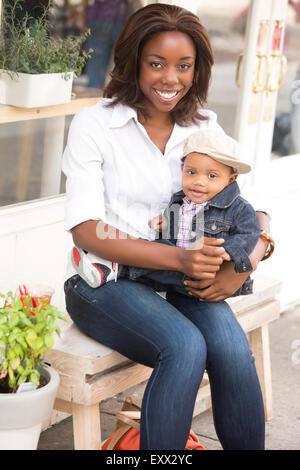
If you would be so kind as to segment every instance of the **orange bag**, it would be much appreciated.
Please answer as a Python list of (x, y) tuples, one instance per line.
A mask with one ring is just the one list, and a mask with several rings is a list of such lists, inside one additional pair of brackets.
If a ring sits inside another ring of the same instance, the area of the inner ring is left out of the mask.
[[(117, 413), (117, 418), (118, 418), (116, 431), (103, 443), (102, 450), (139, 450), (140, 438), (140, 408), (133, 404), (131, 398), (127, 396), (121, 412)], [(206, 448), (200, 444), (198, 438), (194, 432), (191, 429), (186, 445), (186, 449), (191, 450), (206, 450)]]

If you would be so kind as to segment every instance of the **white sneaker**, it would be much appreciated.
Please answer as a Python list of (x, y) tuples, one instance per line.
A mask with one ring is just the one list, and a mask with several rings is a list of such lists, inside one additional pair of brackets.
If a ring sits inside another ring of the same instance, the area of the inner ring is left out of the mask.
[(97, 288), (101, 286), (105, 283), (109, 281), (114, 279), (116, 282), (118, 270), (118, 264), (101, 258), (101, 263), (94, 263), (90, 261), (86, 252), (80, 248), (76, 247), (73, 247), (71, 257), (72, 264), (77, 273), (89, 286), (93, 288)]

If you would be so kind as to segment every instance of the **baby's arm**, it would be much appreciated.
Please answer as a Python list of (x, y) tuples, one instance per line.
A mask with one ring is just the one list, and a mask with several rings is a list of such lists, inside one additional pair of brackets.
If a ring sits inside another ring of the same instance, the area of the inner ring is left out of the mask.
[(238, 212), (234, 218), (233, 224), (230, 229), (229, 235), (223, 245), (226, 252), (235, 263), (235, 271), (238, 273), (244, 273), (254, 271), (249, 256), (255, 247), (260, 236), (260, 227), (258, 217), (255, 211), (251, 205), (245, 201), (244, 206)]
[(156, 231), (162, 231), (166, 229), (167, 229), (168, 223), (168, 222), (165, 216), (159, 215), (150, 220), (149, 221), (148, 223), (149, 227)]

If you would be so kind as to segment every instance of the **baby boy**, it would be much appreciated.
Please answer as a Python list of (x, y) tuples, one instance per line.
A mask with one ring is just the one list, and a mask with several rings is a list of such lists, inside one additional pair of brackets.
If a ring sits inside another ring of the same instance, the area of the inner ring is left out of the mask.
[[(260, 230), (258, 218), (254, 209), (245, 199), (240, 196), (240, 190), (236, 181), (238, 174), (251, 172), (251, 166), (239, 159), (239, 150), (237, 142), (220, 130), (207, 129), (194, 133), (185, 141), (182, 162), (182, 190), (174, 194), (168, 207), (163, 216), (159, 216), (150, 221), (150, 225), (154, 230), (159, 230), (161, 239), (155, 241), (171, 244), (188, 249), (195, 249), (201, 247), (201, 236), (220, 238), (224, 239), (223, 246), (225, 250), (224, 260), (232, 260), (235, 265), (235, 271), (239, 273), (252, 272), (252, 267), (249, 257), (260, 236)], [(186, 294), (183, 282), (185, 278), (184, 274), (171, 271), (156, 271), (129, 267), (127, 273), (130, 279), (150, 284), (157, 291), (166, 290), (171, 288)], [(252, 282), (249, 276), (244, 284), (234, 295), (250, 294), (252, 290)]]

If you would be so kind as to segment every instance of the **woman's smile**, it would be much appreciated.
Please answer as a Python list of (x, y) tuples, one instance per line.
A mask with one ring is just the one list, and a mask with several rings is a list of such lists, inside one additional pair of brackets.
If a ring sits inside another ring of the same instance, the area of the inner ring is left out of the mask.
[(166, 91), (168, 90), (161, 90), (154, 88), (153, 89), (156, 94), (160, 98), (162, 102), (167, 102), (167, 103), (171, 102), (175, 99), (182, 89), (180, 90)]

